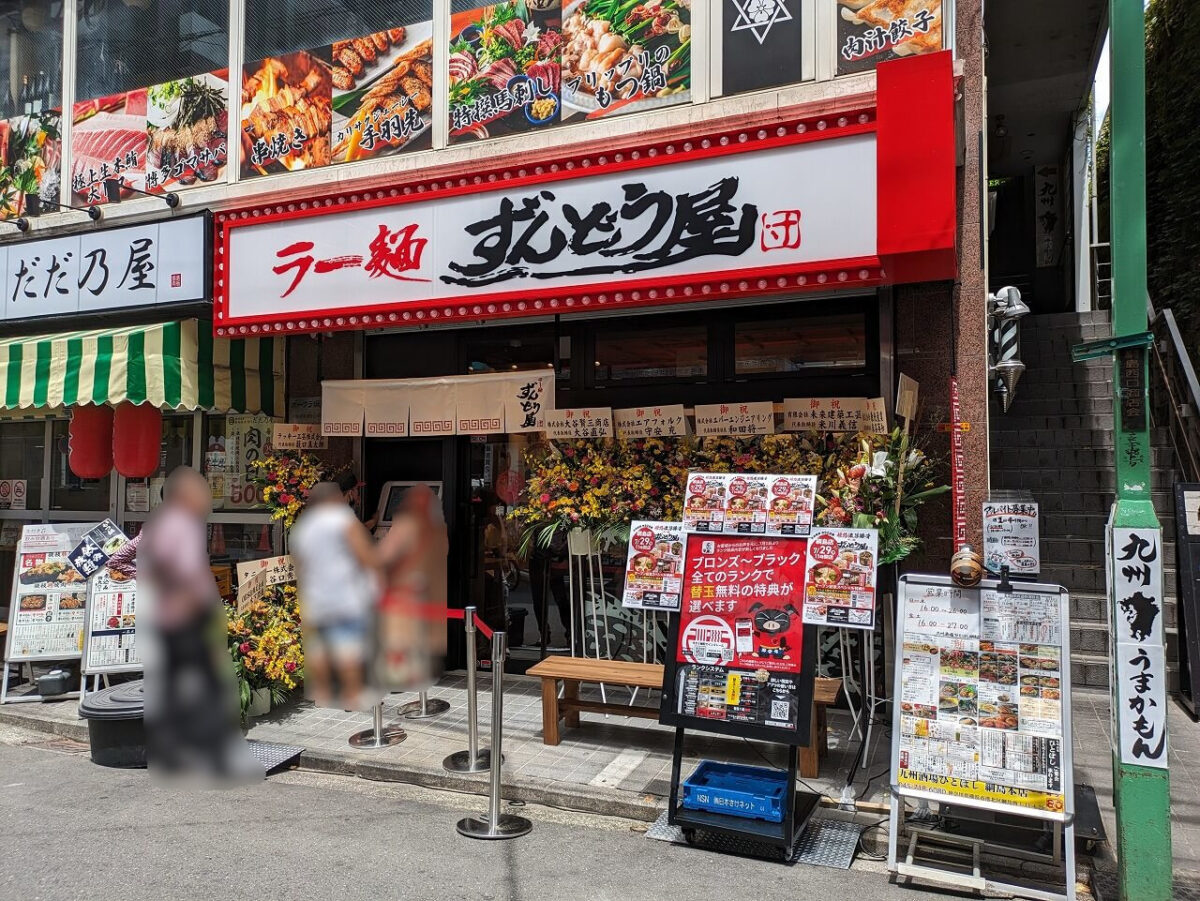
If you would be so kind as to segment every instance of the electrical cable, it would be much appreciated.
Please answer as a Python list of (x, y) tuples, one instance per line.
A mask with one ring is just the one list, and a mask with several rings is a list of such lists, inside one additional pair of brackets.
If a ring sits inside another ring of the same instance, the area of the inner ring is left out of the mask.
[[(779, 772), (786, 772), (786, 769), (778, 767), (775, 763), (768, 758), (748, 739), (744, 737), (742, 739), (768, 766), (772, 771)], [(815, 788), (797, 775), (796, 781), (805, 787), (808, 791), (821, 797), (825, 797), (826, 793)]]
[(876, 854), (872, 852), (868, 852), (863, 844), (863, 840), (867, 833), (872, 830), (880, 827), (887, 823), (889, 819), (885, 818), (864, 828), (860, 833), (858, 840), (857, 850), (860, 855), (868, 860), (879, 861), (887, 860), (888, 854)]

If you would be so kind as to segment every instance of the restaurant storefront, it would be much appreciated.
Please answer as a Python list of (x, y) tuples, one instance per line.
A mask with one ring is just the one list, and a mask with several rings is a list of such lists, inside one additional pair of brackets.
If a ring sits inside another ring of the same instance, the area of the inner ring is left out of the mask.
[[(0, 252), (9, 290), (0, 340), (0, 484), (0, 579), (11, 586), (16, 543), (24, 524), (90, 522), (109, 518), (133, 536), (160, 499), (164, 477), (179, 464), (201, 467), (212, 485), (215, 514), (209, 531), (213, 566), (227, 568), (238, 561), (266, 555), (281, 542), (280, 532), (248, 487), (247, 466), (285, 400), (284, 342), (270, 338), (225, 339), (212, 336), (207, 215), (6, 245)], [(154, 459), (139, 463), (136, 477), (113, 456), (117, 443)]]
[[(898, 368), (896, 329), (928, 313), (932, 327), (950, 329), (951, 281), (957, 277), (958, 161), (953, 63), (949, 52), (887, 63), (877, 68), (876, 91), (742, 124), (590, 149), (569, 147), (491, 168), (485, 162), (444, 177), (401, 179), (380, 187), (226, 211), (216, 214), (214, 324), (218, 338), (284, 337), (317, 368), (292, 366), (290, 396), (323, 394), (322, 418), (329, 447), (361, 464), (367, 518), (391, 481), (437, 483), (452, 531), (451, 605), (548, 610), (541, 645), (570, 645), (556, 610), (562, 574), (520, 552), (520, 530), (510, 519), (528, 479), (526, 452), (554, 429), (554, 411), (678, 409), (682, 431), (697, 432), (697, 405), (769, 406), (772, 433), (789, 399), (805, 398), (879, 399), (889, 416)], [(481, 384), (521, 386), (534, 378), (540, 386), (536, 411), (492, 397)], [(948, 407), (948, 384), (925, 384), (925, 396)], [(594, 436), (632, 434), (612, 424)], [(948, 522), (933, 527), (948, 539)]]

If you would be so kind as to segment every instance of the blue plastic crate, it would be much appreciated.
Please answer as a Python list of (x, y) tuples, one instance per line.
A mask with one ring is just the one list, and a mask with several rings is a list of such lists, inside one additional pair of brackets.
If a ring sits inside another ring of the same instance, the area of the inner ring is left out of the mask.
[(715, 762), (704, 760), (682, 785), (682, 804), (685, 808), (780, 823), (783, 819), (787, 777), (785, 772), (763, 768)]

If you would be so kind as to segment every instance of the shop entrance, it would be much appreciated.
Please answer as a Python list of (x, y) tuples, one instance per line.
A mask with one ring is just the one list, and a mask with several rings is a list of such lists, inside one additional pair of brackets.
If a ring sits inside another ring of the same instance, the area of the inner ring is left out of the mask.
[[(507, 521), (507, 513), (517, 504), (525, 479), (523, 455), (531, 437), (523, 434), (424, 439), (367, 439), (364, 443), (364, 514), (387, 514), (387, 490), (394, 483), (426, 482), (439, 484), (450, 537), (448, 600), (451, 608), (475, 607), (493, 629), (508, 628), (511, 648), (509, 671), (522, 672), (542, 657), (540, 604), (548, 605), (547, 647), (565, 647), (567, 605), (566, 566), (552, 551), (521, 554), (521, 533)], [(452, 669), (464, 665), (461, 642), (452, 639), (446, 665)]]

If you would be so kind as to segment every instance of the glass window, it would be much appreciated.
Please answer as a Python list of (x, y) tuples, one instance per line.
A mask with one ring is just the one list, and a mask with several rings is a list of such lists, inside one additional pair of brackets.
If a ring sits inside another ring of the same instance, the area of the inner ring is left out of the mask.
[(790, 318), (737, 323), (735, 330), (736, 375), (785, 373), (834, 367), (862, 368), (866, 366), (866, 322), (862, 314), (820, 316), (809, 318)]
[(708, 375), (707, 327), (703, 325), (650, 328), (628, 328), (598, 332), (595, 341), (595, 357), (594, 366), (597, 382), (690, 378), (703, 379)]
[(130, 479), (125, 482), (124, 512), (135, 514), (148, 512), (151, 507), (157, 505), (165, 478), (178, 466), (191, 464), (192, 449), (193, 417), (188, 414), (181, 416), (164, 416), (162, 426), (162, 443), (158, 471), (148, 479)]
[(45, 448), (45, 421), (40, 421), (0, 423), (0, 479), (25, 479), (25, 507), (32, 509), (40, 508)]
[(266, 446), (270, 438), (273, 419), (257, 414), (231, 414), (227, 416), (206, 416), (202, 470), (208, 479), (212, 492), (214, 509), (220, 511), (255, 510), (263, 507), (259, 494), (249, 480), (250, 464), (264, 455)]
[(110, 509), (110, 488), (113, 475), (112, 471), (102, 479), (81, 479), (71, 471), (68, 462), (69, 421), (65, 419), (53, 421), (52, 430), (50, 503), (51, 510), (78, 511), (95, 511), (105, 513)]
[(468, 373), (476, 373), (544, 369), (552, 367), (554, 358), (554, 341), (552, 333), (547, 330), (543, 335), (530, 334), (534, 329), (524, 329), (521, 334), (489, 335), (483, 330), (469, 334), (464, 343)]
[(40, 200), (57, 200), (60, 184), (62, 51), (62, 7), (47, 0), (26, 0), (21, 3), (4, 3), (0, 18), (5, 37), (0, 42), (0, 83), (6, 86), (0, 97), (0, 218), (14, 218), (21, 215), (33, 215), (40, 211)]
[(95, 204), (118, 198), (126, 186), (146, 191), (176, 190), (222, 178), (228, 150), (228, 0), (78, 0), (76, 99), (72, 117), (73, 149), (71, 184), (75, 203)]
[(245, 53), (241, 87), (242, 177), (252, 177), (366, 159), (432, 146), (432, 1), (422, 0), (382, 3), (371, 0), (311, 0), (301, 3), (247, 0), (245, 16)]
[(16, 550), (21, 534), (22, 528), (28, 524), (34, 524), (37, 520), (20, 521), (6, 520), (0, 524), (0, 585), (4, 585), (4, 590), (0, 597), (0, 621), (7, 623), (9, 619), (9, 606), (11, 595), (10, 589), (13, 583)]

